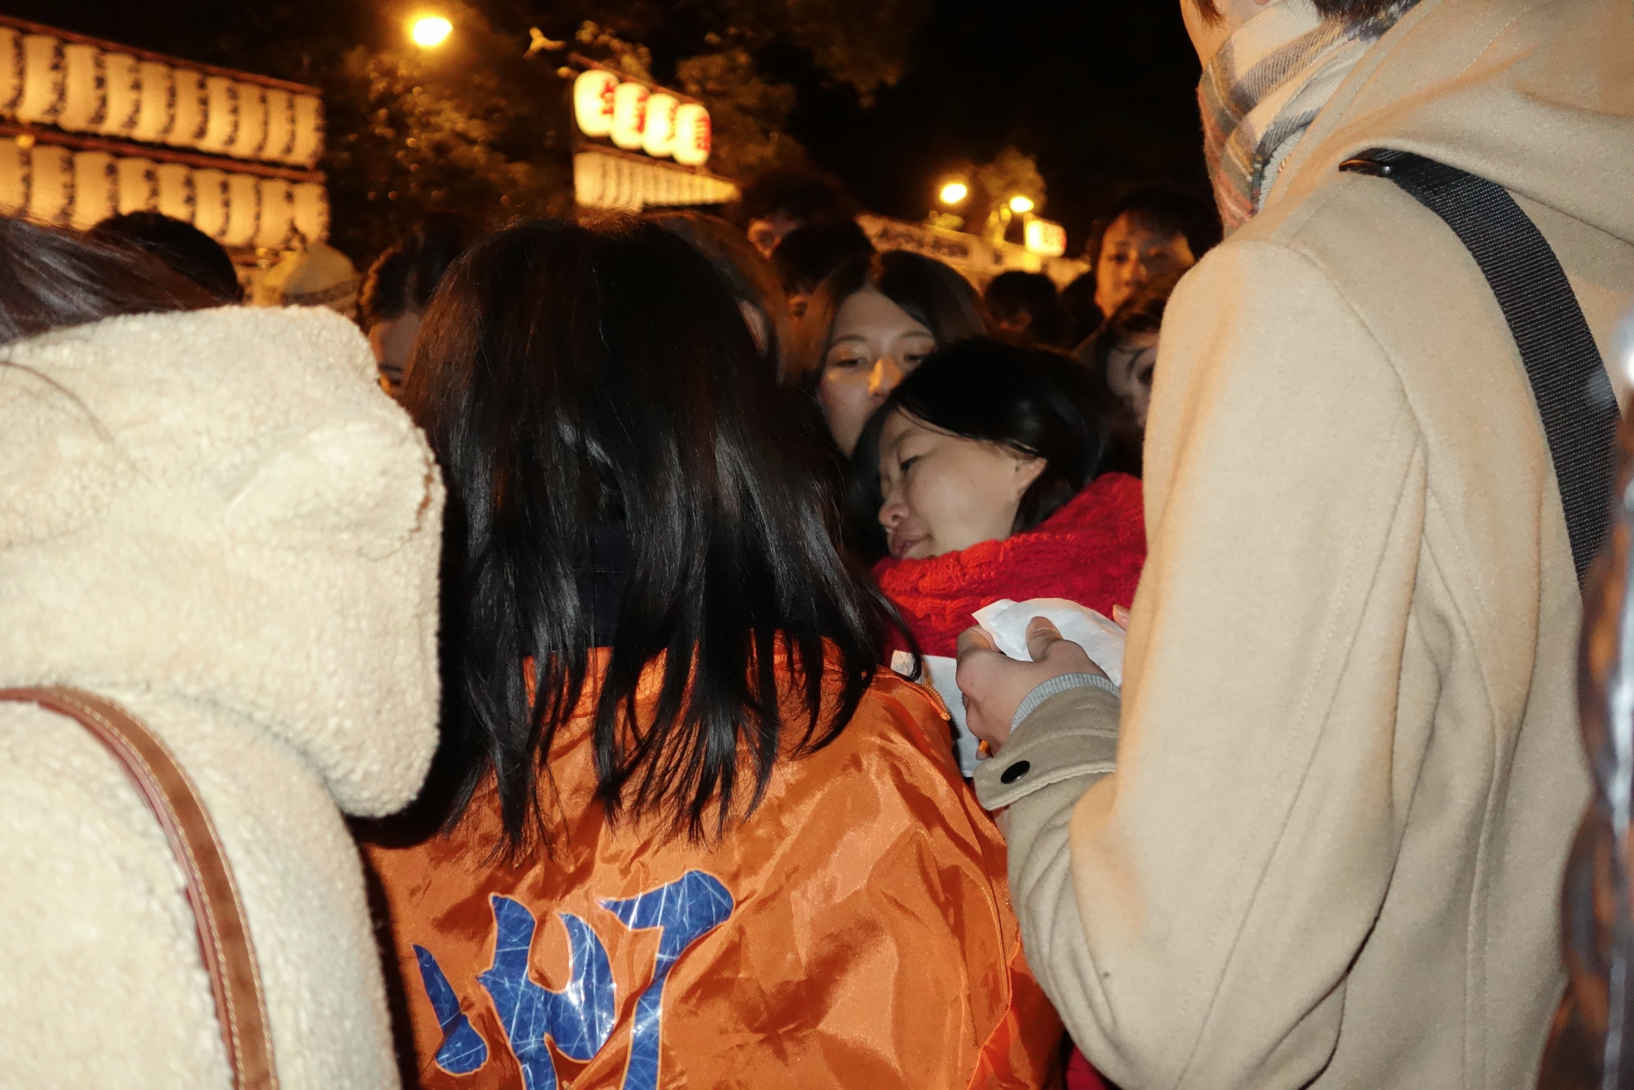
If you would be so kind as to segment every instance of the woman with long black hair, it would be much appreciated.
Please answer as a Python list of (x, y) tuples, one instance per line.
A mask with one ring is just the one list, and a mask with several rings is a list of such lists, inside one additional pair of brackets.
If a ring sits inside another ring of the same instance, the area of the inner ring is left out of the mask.
[(403, 396), (436, 450), (449, 486), (443, 647), (446, 691), (443, 831), (411, 847), (371, 847), (401, 968), (420, 1082), (428, 1086), (870, 1086), (1042, 1086), (1054, 1057), (1060, 1026), (1026, 969), (1005, 891), (1003, 840), (961, 785), (943, 712), (926, 692), (879, 668), (889, 607), (837, 553), (819, 486), (802, 467), (776, 386), (724, 281), (687, 243), (651, 222), (623, 217), (585, 226), (550, 220), (516, 226), (481, 242), (454, 267), (426, 316)]

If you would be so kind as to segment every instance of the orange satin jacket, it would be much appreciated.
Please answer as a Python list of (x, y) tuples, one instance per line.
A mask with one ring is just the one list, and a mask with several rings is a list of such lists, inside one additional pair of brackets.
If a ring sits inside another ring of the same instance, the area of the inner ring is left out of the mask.
[[(455, 833), (408, 848), (366, 848), (383, 890), (402, 991), (406, 994), (420, 1084), (431, 1090), (590, 1088), (909, 1087), (925, 1090), (1056, 1085), (1061, 1024), (1025, 964), (1007, 888), (1004, 842), (963, 781), (953, 760), (944, 708), (929, 692), (883, 670), (842, 735), (816, 754), (779, 763), (759, 808), (715, 845), (696, 845), (626, 821), (611, 827), (595, 799), (588, 717), (563, 726), (549, 764), (563, 805), (553, 850), (514, 866), (491, 858), (502, 831), (493, 797), (478, 798)], [(638, 693), (638, 715), (656, 695), (656, 677)]]

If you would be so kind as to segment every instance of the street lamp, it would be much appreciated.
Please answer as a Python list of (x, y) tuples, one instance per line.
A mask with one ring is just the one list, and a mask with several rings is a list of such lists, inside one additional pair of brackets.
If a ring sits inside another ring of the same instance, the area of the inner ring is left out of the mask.
[(1035, 206), (1033, 201), (1028, 197), (1021, 195), (1011, 197), (1008, 203), (1008, 207), (1013, 213), (1020, 214), (1025, 214), (1031, 212)]
[(960, 181), (950, 181), (941, 188), (939, 196), (941, 202), (946, 205), (957, 205), (967, 197), (969, 192), (968, 186)]
[(442, 16), (432, 15), (423, 15), (414, 20), (410, 29), (410, 36), (414, 43), (423, 48), (435, 48), (443, 44), (451, 34), (453, 28), (451, 22)]

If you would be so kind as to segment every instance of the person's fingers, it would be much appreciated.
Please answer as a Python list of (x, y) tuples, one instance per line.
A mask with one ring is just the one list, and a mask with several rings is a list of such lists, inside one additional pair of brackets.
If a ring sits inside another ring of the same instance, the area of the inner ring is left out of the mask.
[(1035, 617), (1028, 624), (1026, 634), (1028, 651), (1033, 661), (1038, 662), (1044, 658), (1050, 644), (1062, 638), (1056, 626), (1046, 617)]
[(996, 649), (993, 640), (986, 631), (979, 626), (973, 626), (958, 634), (956, 645), (956, 657), (962, 661), (970, 651), (991, 651)]
[(1128, 630), (1131, 613), (1129, 609), (1120, 605), (1114, 605), (1112, 609), (1112, 620), (1123, 629)]

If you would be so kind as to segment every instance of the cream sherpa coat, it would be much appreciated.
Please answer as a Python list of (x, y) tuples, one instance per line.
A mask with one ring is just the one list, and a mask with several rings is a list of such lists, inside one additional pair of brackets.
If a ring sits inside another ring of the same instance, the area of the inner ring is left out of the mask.
[[(171, 746), (210, 808), (236, 875), (260, 962), (280, 1078), (284, 1089), (389, 1087), (398, 1083), (359, 860), (340, 813), (384, 814), (414, 797), (435, 749), (435, 581), (443, 489), (423, 436), (375, 385), (369, 348), (352, 325), (329, 311), (232, 309), (119, 318), (0, 347), (0, 440), (0, 685), (71, 684), (114, 698), (142, 718)], [(0, 1082), (7, 1087), (227, 1087), (231, 1080), (180, 874), (160, 830), (112, 759), (77, 724), (30, 706), (0, 705)]]

